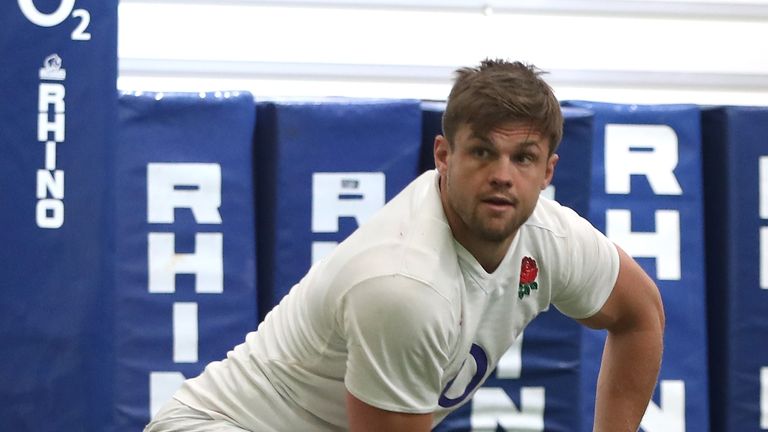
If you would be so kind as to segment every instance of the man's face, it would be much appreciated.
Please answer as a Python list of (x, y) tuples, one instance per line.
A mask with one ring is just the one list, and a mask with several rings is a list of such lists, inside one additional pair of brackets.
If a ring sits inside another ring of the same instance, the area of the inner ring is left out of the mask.
[(441, 196), (446, 214), (455, 236), (459, 241), (502, 242), (511, 241), (518, 228), (527, 220), (535, 208), (540, 192), (550, 183), (558, 156), (549, 154), (549, 142), (539, 132), (527, 125), (518, 123), (507, 123), (493, 129), (485, 136), (477, 136), (469, 125), (464, 124), (456, 132), (452, 148), (445, 137), (438, 136), (435, 142), (435, 159), (440, 175)]

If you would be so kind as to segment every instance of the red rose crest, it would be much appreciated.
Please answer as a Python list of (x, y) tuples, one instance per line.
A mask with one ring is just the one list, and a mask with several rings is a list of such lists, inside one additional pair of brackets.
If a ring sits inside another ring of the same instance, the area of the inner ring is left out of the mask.
[(533, 258), (527, 256), (522, 259), (519, 285), (518, 292), (518, 296), (521, 300), (525, 296), (530, 295), (530, 290), (537, 290), (538, 284), (535, 280), (538, 274), (538, 268), (536, 262)]

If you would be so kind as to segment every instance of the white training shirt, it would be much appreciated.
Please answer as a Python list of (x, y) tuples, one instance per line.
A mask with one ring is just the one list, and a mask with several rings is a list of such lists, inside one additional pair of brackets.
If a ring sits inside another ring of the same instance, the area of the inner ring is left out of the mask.
[[(572, 318), (586, 318), (597, 312), (608, 298), (618, 275), (619, 261), (617, 247), (575, 212), (541, 196), (530, 219), (520, 228), (497, 270), (490, 275), (452, 236), (439, 196), (437, 170), (420, 176), (324, 259), (316, 264), (267, 317), (261, 325), (227, 355), (227, 359), (209, 364), (200, 376), (186, 381), (174, 397), (183, 403), (253, 431), (342, 431), (348, 428), (345, 395), (347, 390), (359, 399), (380, 409), (412, 413), (434, 413), (434, 426), (450, 412), (467, 402), (529, 322), (552, 304)], [(520, 275), (524, 258), (529, 270)]]

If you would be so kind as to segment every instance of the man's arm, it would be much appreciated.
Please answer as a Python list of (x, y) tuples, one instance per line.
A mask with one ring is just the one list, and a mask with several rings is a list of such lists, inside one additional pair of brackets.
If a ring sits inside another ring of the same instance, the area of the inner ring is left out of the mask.
[(428, 432), (432, 425), (432, 413), (443, 389), (442, 374), (450, 359), (448, 353), (457, 328), (451, 305), (445, 297), (425, 283), (402, 275), (373, 277), (362, 281), (346, 291), (339, 305), (339, 321), (341, 332), (346, 339), (347, 359), (344, 383), (347, 389), (346, 404), (351, 431), (405, 431)]
[(350, 432), (388, 432), (397, 431), (420, 432), (427, 432), (431, 430), (433, 413), (419, 414), (413, 414), (388, 411), (377, 408), (359, 400), (347, 391), (347, 408), (350, 428)]
[(609, 330), (604, 349), (597, 387), (594, 432), (613, 432), (636, 431), (651, 398), (661, 364), (665, 318), (660, 295), (656, 285), (634, 260), (619, 248), (620, 265), (617, 281), (609, 298), (597, 314), (579, 321), (588, 327)]

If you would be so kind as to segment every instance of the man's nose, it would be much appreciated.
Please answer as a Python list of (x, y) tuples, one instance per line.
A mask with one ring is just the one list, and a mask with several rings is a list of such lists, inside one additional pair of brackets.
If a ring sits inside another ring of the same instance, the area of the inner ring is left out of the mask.
[(500, 158), (491, 166), (490, 181), (494, 187), (504, 188), (508, 188), (512, 186), (512, 175), (514, 168), (512, 162), (504, 158)]

